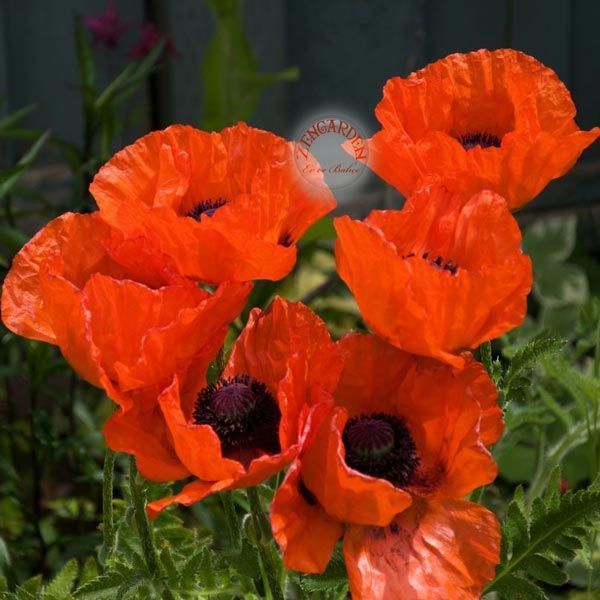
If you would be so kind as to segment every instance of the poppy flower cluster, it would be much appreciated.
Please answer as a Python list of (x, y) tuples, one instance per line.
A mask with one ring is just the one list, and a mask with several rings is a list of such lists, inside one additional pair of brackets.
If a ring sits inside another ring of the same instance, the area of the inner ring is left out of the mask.
[(383, 127), (369, 142), (371, 168), (409, 198), (401, 210), (374, 211), (361, 222), (345, 216), (335, 218), (337, 271), (353, 294), (371, 333), (351, 333), (333, 341), (324, 322), (305, 305), (276, 297), (265, 310), (253, 309), (216, 382), (206, 373), (222, 348), (227, 330), (242, 311), (254, 279), (281, 280), (295, 266), (296, 244), (308, 227), (336, 206), (317, 168), (310, 183), (294, 171), (292, 143), (242, 123), (214, 134), (179, 125), (149, 134), (118, 153), (98, 172), (90, 188), (100, 210), (90, 215), (65, 214), (47, 225), (16, 255), (2, 292), (2, 320), (16, 334), (55, 344), (81, 376), (104, 390), (119, 406), (102, 430), (109, 447), (135, 456), (141, 474), (154, 481), (184, 480), (180, 492), (147, 505), (152, 518), (174, 502), (188, 506), (214, 493), (257, 485), (287, 468), (271, 503), (270, 522), (287, 568), (309, 573), (323, 573), (337, 544), (341, 542), (353, 599), (469, 600), (479, 598), (499, 559), (500, 533), (496, 516), (464, 497), (494, 480), (498, 470), (489, 449), (502, 435), (503, 423), (495, 386), (470, 351), (518, 326), (524, 320), (532, 276), (530, 259), (521, 252), (521, 233), (511, 211), (532, 199), (552, 179), (564, 173), (600, 132), (577, 130), (571, 97), (554, 73), (530, 57), (511, 50), (483, 51), (447, 57), (404, 79), (390, 79), (376, 113)]

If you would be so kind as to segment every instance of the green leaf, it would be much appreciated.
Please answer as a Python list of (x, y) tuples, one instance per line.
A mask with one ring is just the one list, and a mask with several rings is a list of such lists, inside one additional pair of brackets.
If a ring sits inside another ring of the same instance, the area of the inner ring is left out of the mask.
[[(501, 562), (497, 569), (495, 580), (486, 588), (485, 592), (498, 591), (503, 598), (526, 598), (535, 596), (520, 595), (534, 592), (522, 580), (534, 585), (529, 579), (537, 579), (553, 585), (560, 585), (566, 581), (566, 576), (555, 561), (572, 559), (576, 551), (583, 547), (590, 528), (600, 516), (600, 490), (593, 487), (576, 492), (568, 492), (559, 497), (551, 490), (542, 498), (535, 498), (529, 516), (523, 511), (522, 498), (511, 503), (502, 527), (503, 533), (503, 548)], [(555, 471), (553, 476), (554, 480), (559, 474)]]
[(122, 583), (118, 589), (115, 598), (123, 598), (129, 593), (139, 588), (144, 585), (146, 581), (144, 575), (138, 574)]
[(589, 288), (587, 276), (584, 270), (576, 264), (554, 264), (545, 269), (540, 269), (536, 274), (534, 282), (534, 292), (538, 300), (544, 307), (556, 309), (572, 305), (584, 305), (589, 298)]
[(36, 575), (28, 580), (16, 589), (16, 598), (19, 600), (30, 600), (38, 597), (41, 590), (42, 580), (42, 575)]
[(26, 106), (18, 110), (11, 113), (0, 119), (0, 131), (4, 132), (5, 131), (11, 129), (22, 120), (27, 116), (37, 109), (38, 105), (34, 103)]
[(495, 589), (502, 600), (547, 600), (548, 597), (540, 587), (528, 580), (521, 577), (514, 576), (510, 576), (499, 584)]
[(302, 590), (308, 594), (313, 594), (325, 591), (341, 590), (348, 586), (348, 577), (343, 556), (339, 548), (336, 548), (326, 569), (322, 575), (305, 575), (299, 577), (298, 582)]
[(79, 18), (75, 16), (74, 25), (76, 52), (80, 82), (82, 86), (82, 92), (84, 103), (88, 110), (91, 109), (94, 100), (96, 76), (92, 51), (84, 28)]
[(554, 265), (564, 261), (572, 254), (576, 240), (577, 218), (573, 215), (538, 220), (526, 228), (523, 237), (523, 251), (532, 258), (535, 267), (550, 263)]
[(72, 589), (78, 574), (78, 565), (76, 559), (72, 559), (67, 562), (44, 591), (44, 600), (64, 600), (71, 596)]
[(76, 592), (74, 597), (78, 600), (105, 600), (117, 598), (117, 593), (121, 586), (127, 579), (124, 573), (117, 571), (112, 571), (104, 575), (101, 575), (84, 584)]
[(0, 575), (0, 592), (7, 592), (8, 590), (8, 583), (6, 577), (2, 575)]
[(549, 584), (557, 586), (562, 585), (568, 580), (567, 574), (560, 568), (547, 558), (539, 554), (535, 554), (526, 559), (523, 564), (524, 568), (528, 571), (529, 575), (536, 579)]
[(266, 74), (258, 73), (257, 62), (244, 30), (242, 4), (241, 0), (206, 0), (213, 12), (216, 22), (215, 33), (204, 54), (202, 70), (204, 97), (204, 111), (202, 127), (208, 130), (217, 130), (241, 120), (248, 121), (257, 108), (260, 93), (265, 87), (279, 81), (291, 81), (297, 79), (299, 74), (296, 68), (288, 68), (278, 73)]
[(21, 158), (15, 166), (9, 169), (0, 172), (0, 199), (5, 197), (13, 188), (27, 168), (28, 168), (37, 156), (39, 152), (50, 136), (50, 131), (48, 130), (41, 135)]
[(89, 555), (85, 560), (82, 568), (81, 573), (79, 580), (79, 584), (82, 585), (90, 581), (98, 576), (99, 571), (97, 562), (95, 558)]
[(300, 240), (301, 243), (305, 243), (334, 240), (336, 237), (336, 233), (333, 224), (333, 217), (324, 217), (318, 221), (307, 230)]
[(565, 345), (566, 341), (553, 335), (547, 331), (542, 331), (527, 343), (527, 344), (516, 351), (504, 377), (504, 392), (507, 397), (509, 396), (510, 388), (517, 376), (530, 369), (543, 358), (559, 352)]

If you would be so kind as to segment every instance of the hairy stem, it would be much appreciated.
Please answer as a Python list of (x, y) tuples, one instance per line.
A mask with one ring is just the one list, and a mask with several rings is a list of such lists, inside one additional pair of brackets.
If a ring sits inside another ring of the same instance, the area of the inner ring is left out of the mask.
[(274, 600), (284, 600), (284, 596), (281, 588), (279, 574), (279, 569), (272, 554), (270, 545), (271, 535), (270, 525), (262, 508), (259, 496), (256, 487), (251, 487), (246, 490), (249, 503), (252, 521), (255, 529), (259, 554), (267, 581), (265, 582), (270, 590)]
[[(130, 490), (136, 524), (143, 552), (146, 565), (151, 575), (157, 580), (162, 579), (163, 573), (158, 558), (149, 521), (146, 512), (146, 500), (142, 485), (137, 479), (138, 473), (134, 456), (130, 456), (129, 462), (130, 476)], [(168, 586), (161, 581), (162, 585), (161, 595), (164, 600), (176, 600)]]
[(232, 493), (230, 492), (225, 492), (220, 495), (224, 511), (224, 514), (228, 530), (230, 543), (232, 548), (238, 552), (241, 548), (242, 544), (241, 531), (238, 518), (236, 511)]
[(115, 460), (115, 452), (109, 448), (106, 449), (103, 471), (103, 540), (102, 557), (104, 564), (109, 560), (114, 549), (115, 541), (115, 533), (113, 511), (114, 468)]

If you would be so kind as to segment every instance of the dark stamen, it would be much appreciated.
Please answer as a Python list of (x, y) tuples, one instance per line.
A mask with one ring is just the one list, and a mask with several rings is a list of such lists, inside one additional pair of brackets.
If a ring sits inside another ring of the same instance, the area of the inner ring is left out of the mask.
[(346, 464), (353, 469), (367, 475), (378, 478), (385, 479), (397, 487), (404, 487), (409, 484), (413, 475), (419, 464), (419, 459), (416, 452), (416, 447), (409, 430), (402, 419), (385, 413), (376, 413), (369, 415), (363, 415), (350, 419), (346, 424), (342, 437), (346, 452)]
[[(459, 268), (458, 265), (451, 260), (445, 260), (442, 256), (438, 256), (433, 260), (429, 260), (430, 252), (424, 252), (421, 256), (422, 260), (427, 260), (429, 264), (439, 270), (447, 271), (453, 276), (457, 274)], [(403, 259), (409, 259), (414, 257), (417, 255), (413, 252), (409, 252), (408, 254), (402, 256)]]
[(232, 378), (222, 379), (215, 384), (210, 384), (199, 393), (193, 415), (195, 424), (205, 424), (211, 426), (220, 439), (223, 455), (228, 458), (250, 460), (264, 453), (273, 454), (280, 452), (279, 435), (279, 426), (281, 414), (277, 403), (264, 384), (246, 375), (238, 375)]
[(195, 219), (199, 221), (202, 216), (212, 217), (217, 210), (219, 208), (226, 204), (226, 200), (222, 198), (220, 198), (213, 200), (208, 200), (202, 201), (195, 205), (193, 209), (187, 212), (186, 215)]
[(280, 245), (286, 247), (290, 247), (294, 242), (289, 232), (285, 232), (280, 235), (280, 236), (278, 240), (278, 245)]
[(501, 141), (499, 137), (493, 134), (476, 132), (462, 135), (457, 138), (466, 150), (469, 150), (478, 146), (483, 148), (494, 147), (500, 147)]

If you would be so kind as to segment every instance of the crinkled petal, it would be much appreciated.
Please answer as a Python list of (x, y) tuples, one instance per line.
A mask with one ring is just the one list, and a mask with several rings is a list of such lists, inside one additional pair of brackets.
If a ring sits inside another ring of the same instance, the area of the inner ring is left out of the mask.
[(484, 587), (494, 577), (495, 567), (499, 560), (500, 533), (497, 519), (491, 512), (479, 505), (461, 500), (448, 500), (443, 502), (416, 501), (411, 508), (396, 517), (389, 527), (383, 528), (352, 526), (346, 531), (343, 547), (350, 583), (351, 598), (359, 600), (478, 600)]

